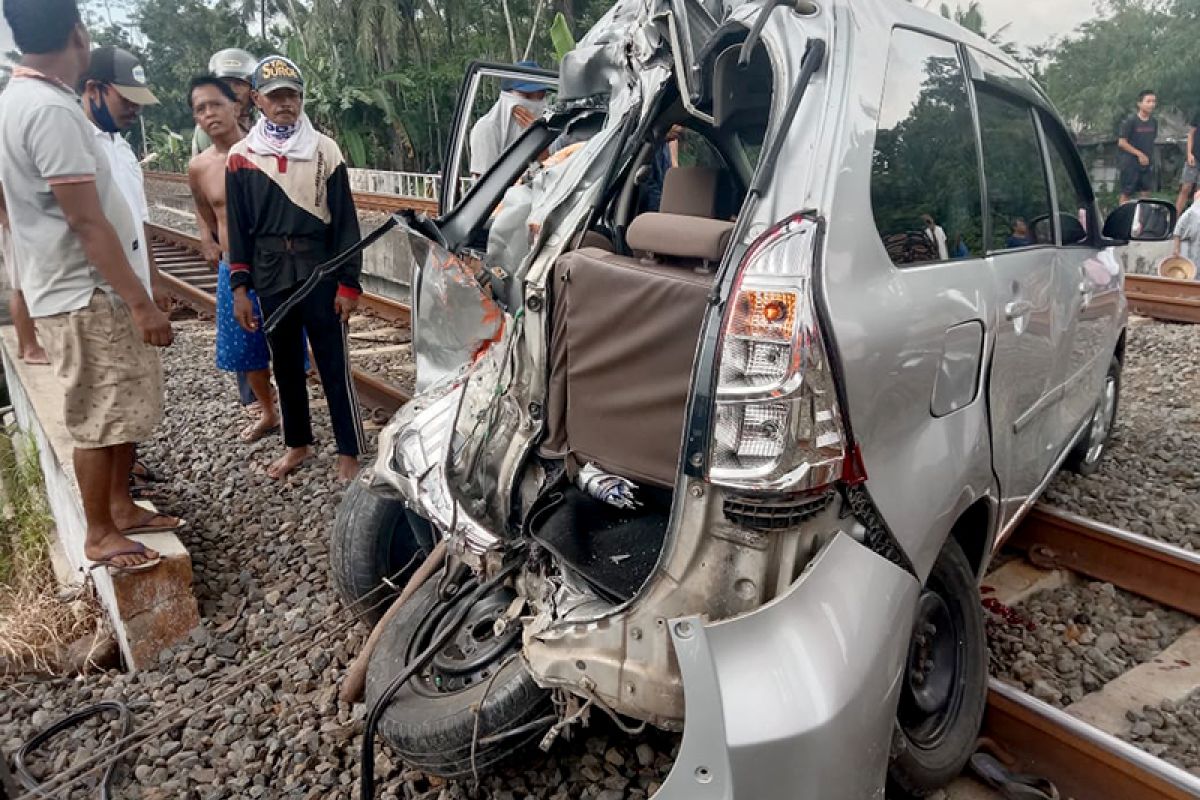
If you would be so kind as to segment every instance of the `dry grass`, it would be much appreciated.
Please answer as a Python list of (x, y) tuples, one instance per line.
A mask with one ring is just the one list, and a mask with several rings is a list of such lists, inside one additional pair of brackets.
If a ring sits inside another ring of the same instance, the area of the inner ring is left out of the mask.
[(56, 675), (69, 666), (64, 656), (68, 645), (93, 633), (102, 617), (90, 585), (75, 598), (65, 599), (60, 596), (50, 559), (50, 537), (53, 524), (46, 501), (36, 446), (31, 442), (21, 447), (14, 447), (13, 433), (0, 430), (0, 477), (3, 481), (3, 508), (0, 512), (0, 675), (36, 672)]

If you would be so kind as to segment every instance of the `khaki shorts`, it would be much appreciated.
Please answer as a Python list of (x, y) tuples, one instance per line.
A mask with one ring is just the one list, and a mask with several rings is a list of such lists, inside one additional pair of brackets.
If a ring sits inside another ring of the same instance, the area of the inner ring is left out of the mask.
[(127, 306), (117, 298), (97, 289), (86, 309), (35, 319), (37, 330), (57, 375), (65, 386), (64, 415), (67, 428), (77, 448), (92, 449), (148, 440), (161, 421), (163, 410), (162, 372), (158, 349), (144, 342)]

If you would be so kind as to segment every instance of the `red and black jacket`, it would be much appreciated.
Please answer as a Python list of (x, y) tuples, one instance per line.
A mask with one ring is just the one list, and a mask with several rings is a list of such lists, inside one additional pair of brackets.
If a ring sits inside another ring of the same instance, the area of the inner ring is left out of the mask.
[[(245, 139), (232, 148), (227, 159), (226, 178), (229, 254), (232, 288), (252, 287), (261, 295), (285, 294), (305, 281), (318, 265), (360, 241), (360, 230), (344, 158), (335, 141), (319, 133), (319, 143), (313, 159), (300, 161), (253, 152)], [(341, 266), (336, 273), (339, 295), (358, 297), (362, 292), (359, 279), (363, 257), (359, 254)]]

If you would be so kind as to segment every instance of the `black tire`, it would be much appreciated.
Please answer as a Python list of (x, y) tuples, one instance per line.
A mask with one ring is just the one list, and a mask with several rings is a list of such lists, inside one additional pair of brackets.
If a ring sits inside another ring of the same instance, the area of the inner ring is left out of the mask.
[(1064, 463), (1066, 468), (1081, 475), (1090, 475), (1098, 470), (1114, 428), (1119, 406), (1122, 365), (1118, 358), (1112, 357), (1108, 371), (1086, 433), (1076, 445)]
[[(976, 746), (986, 702), (988, 651), (983, 613), (976, 574), (956, 541), (948, 540), (933, 568), (920, 599), (902, 685), (889, 778), (888, 797), (923, 797), (949, 783), (962, 772)], [(931, 670), (919, 666), (922, 660), (935, 662)], [(935, 633), (924, 627), (931, 622), (937, 629)]]
[[(554, 715), (549, 692), (537, 686), (516, 654), (520, 647), (519, 629), (510, 645), (497, 653), (490, 670), (479, 671), (469, 685), (438, 692), (427, 668), (401, 687), (381, 717), (378, 732), (407, 764), (428, 774), (449, 778), (472, 776), (471, 744), (475, 736), (476, 716), (474, 709), (478, 707), (478, 737), (473, 764), (482, 775), (538, 742), (552, 722), (536, 723)], [(426, 646), (423, 640), (450, 605), (437, 599), (437, 576), (424, 584), (389, 623), (376, 645), (368, 668), (365, 692), (367, 706), (370, 710), (410, 659)], [(526, 725), (527, 730), (490, 744), (477, 744), (481, 740), (516, 729)], [(471, 587), (464, 587), (458, 597), (468, 594)], [(460, 629), (471, 624), (470, 616)]]
[[(414, 532), (402, 498), (388, 487), (371, 486), (369, 473), (365, 473), (348, 486), (336, 517), (330, 540), (330, 562), (335, 585), (344, 603), (373, 626), (383, 615), (398, 591), (385, 585), (385, 579), (390, 579), (401, 588), (427, 552)], [(401, 572), (410, 561), (412, 566)]]

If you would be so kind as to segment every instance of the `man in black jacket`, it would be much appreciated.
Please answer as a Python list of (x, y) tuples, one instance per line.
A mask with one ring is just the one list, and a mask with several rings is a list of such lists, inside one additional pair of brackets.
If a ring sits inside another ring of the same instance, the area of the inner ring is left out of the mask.
[[(255, 100), (262, 114), (247, 136), (231, 148), (226, 168), (229, 255), (235, 317), (246, 330), (255, 330), (257, 325), (248, 289), (256, 289), (265, 318), (281, 307), (314, 272), (316, 267), (357, 242), (361, 236), (345, 163), (337, 143), (314, 129), (303, 111), (303, 77), (294, 63), (278, 55), (262, 59), (254, 72)], [(310, 458), (313, 441), (304, 368), (304, 331), (308, 335), (327, 400), (337, 445), (339, 478), (350, 481), (357, 472), (364, 437), (348, 357), (345, 326), (360, 297), (361, 255), (347, 262), (289, 310), (268, 337), (281, 408), (286, 452), (267, 468), (270, 476), (281, 479)]]

